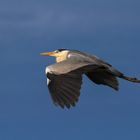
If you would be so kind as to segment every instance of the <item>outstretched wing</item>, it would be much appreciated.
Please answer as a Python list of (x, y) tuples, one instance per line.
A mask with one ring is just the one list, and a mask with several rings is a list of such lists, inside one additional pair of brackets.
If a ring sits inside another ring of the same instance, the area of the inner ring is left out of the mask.
[(66, 106), (68, 108), (72, 107), (70, 106), (75, 106), (75, 104), (78, 100), (80, 95), (80, 90), (82, 82), (82, 74), (92, 69), (92, 71), (97, 70), (100, 66), (91, 63), (85, 62), (79, 62), (67, 60), (62, 62), (61, 62), (47, 67), (46, 73), (48, 80), (48, 87), (53, 101), (55, 105), (58, 105), (62, 107), (63, 108)]
[(82, 76), (81, 74), (77, 72), (75, 73), (76, 72), (72, 72), (70, 73), (58, 75), (48, 73), (47, 76), (49, 80), (48, 87), (53, 101), (55, 105), (58, 105), (62, 107), (63, 109), (66, 105), (67, 108), (70, 108), (70, 106), (75, 106), (76, 101), (77, 102), (80, 95), (80, 90), (82, 82)]

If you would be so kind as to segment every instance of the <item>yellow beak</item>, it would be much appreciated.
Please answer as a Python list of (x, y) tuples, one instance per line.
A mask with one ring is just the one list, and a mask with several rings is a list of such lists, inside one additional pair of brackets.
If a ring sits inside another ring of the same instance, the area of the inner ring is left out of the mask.
[(40, 53), (40, 55), (45, 56), (54, 56), (55, 52), (42, 52), (44, 53)]

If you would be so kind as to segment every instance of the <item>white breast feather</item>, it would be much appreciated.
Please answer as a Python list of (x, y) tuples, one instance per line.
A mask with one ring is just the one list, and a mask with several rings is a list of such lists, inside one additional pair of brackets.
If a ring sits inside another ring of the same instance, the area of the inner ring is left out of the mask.
[[(46, 66), (45, 73), (47, 76), (47, 73), (51, 73), (51, 70), (47, 67)], [(47, 86), (50, 82), (50, 79), (47, 78)]]

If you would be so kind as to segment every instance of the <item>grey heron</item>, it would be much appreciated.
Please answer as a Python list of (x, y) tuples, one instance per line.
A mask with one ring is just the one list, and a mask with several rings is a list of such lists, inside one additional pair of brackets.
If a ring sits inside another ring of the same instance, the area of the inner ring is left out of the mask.
[(75, 106), (76, 102), (78, 102), (78, 100), (80, 95), (80, 91), (82, 83), (82, 75), (84, 74), (93, 82), (100, 85), (101, 84), (108, 86), (116, 90), (119, 90), (119, 83), (117, 78), (121, 78), (128, 81), (138, 83), (140, 83), (140, 81), (136, 78), (126, 76), (121, 72), (108, 63), (94, 55), (92, 55), (82, 52), (75, 50), (63, 49), (59, 49), (54, 51), (41, 53), (41, 55), (46, 56), (52, 56), (56, 57), (56, 63), (52, 65), (46, 67), (46, 71), (45, 71), (47, 78), (47, 82), (49, 91), (53, 101), (55, 105), (57, 105), (63, 108), (65, 107), (70, 108), (71, 106)]

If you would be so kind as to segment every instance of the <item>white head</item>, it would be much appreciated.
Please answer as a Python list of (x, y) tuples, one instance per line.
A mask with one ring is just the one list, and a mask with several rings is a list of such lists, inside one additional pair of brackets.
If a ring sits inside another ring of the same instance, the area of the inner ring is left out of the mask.
[(43, 56), (51, 56), (56, 57), (56, 62), (60, 62), (66, 60), (68, 55), (69, 50), (65, 49), (60, 49), (50, 52), (45, 52), (40, 54)]

